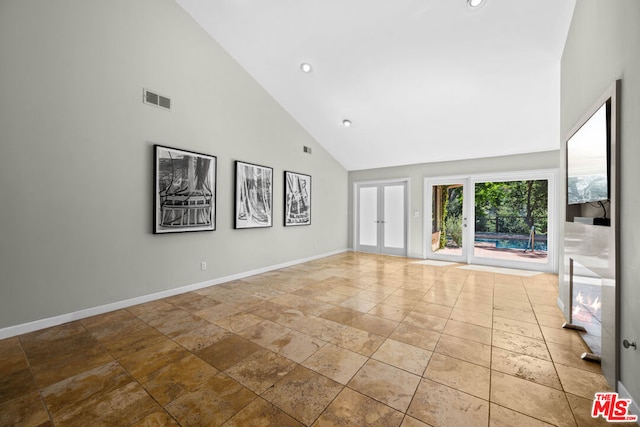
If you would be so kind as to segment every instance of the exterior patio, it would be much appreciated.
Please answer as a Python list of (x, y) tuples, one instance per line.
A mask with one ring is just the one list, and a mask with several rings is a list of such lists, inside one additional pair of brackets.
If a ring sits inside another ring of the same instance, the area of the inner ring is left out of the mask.
[[(539, 263), (546, 263), (548, 256), (548, 252), (540, 250), (529, 250), (506, 248), (497, 248), (495, 244), (491, 242), (475, 241), (473, 254), (475, 257), (499, 259), (512, 260)], [(528, 236), (516, 234), (500, 233), (476, 233), (475, 238), (490, 239), (528, 240)], [(462, 248), (458, 247), (449, 247), (449, 246), (437, 251), (438, 254), (451, 255), (462, 255)], [(536, 235), (535, 241), (547, 241), (547, 235)]]

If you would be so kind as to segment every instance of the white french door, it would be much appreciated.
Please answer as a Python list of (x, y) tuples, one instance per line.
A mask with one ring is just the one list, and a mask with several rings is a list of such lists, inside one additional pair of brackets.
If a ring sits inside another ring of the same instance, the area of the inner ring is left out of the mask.
[(397, 182), (359, 183), (355, 185), (355, 247), (356, 251), (402, 256), (406, 256), (407, 252), (407, 181), (398, 181)]
[(469, 252), (468, 247), (473, 245), (473, 237), (470, 233), (469, 222), (469, 178), (455, 178), (437, 178), (425, 180), (426, 197), (425, 210), (425, 231), (426, 257), (432, 259), (464, 263), (468, 262)]

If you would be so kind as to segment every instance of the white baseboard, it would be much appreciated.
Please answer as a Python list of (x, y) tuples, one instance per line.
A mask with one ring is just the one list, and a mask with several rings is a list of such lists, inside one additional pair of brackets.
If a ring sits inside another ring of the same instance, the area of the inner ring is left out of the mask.
[(557, 304), (560, 309), (563, 313), (564, 315), (564, 303), (558, 295), (557, 300)]
[(617, 384), (619, 398), (620, 397), (626, 399), (631, 399), (631, 404), (629, 408), (628, 408), (630, 413), (634, 415), (638, 415), (639, 419), (638, 424), (640, 424), (640, 407), (638, 406), (638, 402), (636, 402), (624, 386), (619, 380)]
[(302, 259), (295, 260), (240, 273), (159, 292), (77, 311), (8, 327), (0, 329), (0, 339), (3, 339), (51, 327), (101, 314), (168, 297), (220, 284), (279, 269), (335, 255), (349, 251), (349, 249), (342, 249)]

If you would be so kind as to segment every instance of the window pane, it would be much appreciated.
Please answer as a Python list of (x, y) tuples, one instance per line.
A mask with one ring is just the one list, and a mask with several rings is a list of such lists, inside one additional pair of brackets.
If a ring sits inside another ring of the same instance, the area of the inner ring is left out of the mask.
[(390, 248), (404, 248), (405, 221), (404, 214), (404, 185), (384, 186), (384, 246)]
[(475, 183), (475, 233), (474, 256), (507, 259), (521, 261), (546, 263), (548, 258), (547, 247), (548, 205), (548, 180), (524, 180), (520, 181), (490, 182)]
[(377, 191), (376, 187), (359, 188), (359, 245), (377, 246)]
[(432, 239), (431, 243), (432, 251), (442, 254), (459, 256), (463, 254), (464, 222), (465, 221), (463, 209), (464, 197), (464, 186), (461, 184), (443, 184), (432, 187)]

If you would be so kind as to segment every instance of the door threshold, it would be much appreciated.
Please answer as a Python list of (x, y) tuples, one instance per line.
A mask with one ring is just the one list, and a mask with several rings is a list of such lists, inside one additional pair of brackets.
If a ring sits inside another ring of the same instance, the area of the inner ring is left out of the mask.
[(456, 268), (465, 270), (469, 270), (480, 271), (498, 274), (514, 275), (524, 277), (529, 277), (533, 276), (544, 273), (540, 271), (525, 270), (509, 268), (482, 265), (472, 264), (466, 264)]

